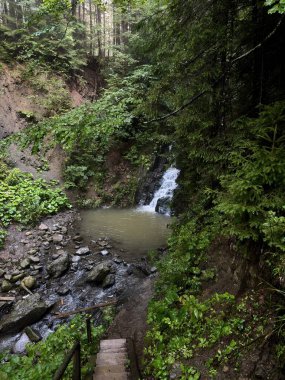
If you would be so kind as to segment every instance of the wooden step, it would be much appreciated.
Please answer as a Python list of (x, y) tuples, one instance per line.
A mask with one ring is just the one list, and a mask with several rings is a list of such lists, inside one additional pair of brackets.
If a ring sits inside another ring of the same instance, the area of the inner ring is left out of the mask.
[(126, 339), (112, 339), (108, 340), (101, 340), (100, 345), (100, 350), (103, 349), (109, 348), (115, 349), (122, 348), (126, 348)]
[(97, 356), (96, 361), (96, 365), (93, 376), (93, 380), (128, 380), (129, 377), (126, 369), (126, 365), (128, 361), (127, 348), (126, 339), (112, 339), (108, 340), (102, 340), (100, 343), (100, 350)]
[(119, 364), (125, 365), (127, 362), (127, 358), (125, 354), (117, 353), (100, 353), (100, 351), (97, 355), (96, 364), (96, 366), (107, 365), (113, 366), (114, 365), (121, 365)]

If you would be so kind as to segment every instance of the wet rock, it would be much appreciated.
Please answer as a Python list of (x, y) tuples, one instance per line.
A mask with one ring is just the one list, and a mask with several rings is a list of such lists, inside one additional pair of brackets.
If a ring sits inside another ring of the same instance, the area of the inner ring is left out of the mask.
[(46, 231), (50, 228), (46, 225), (47, 224), (41, 223), (38, 228), (38, 229), (42, 231)]
[(15, 344), (12, 349), (13, 353), (18, 354), (25, 352), (25, 348), (28, 343), (32, 343), (31, 342), (27, 334), (25, 333), (23, 333), (20, 337)]
[(93, 282), (97, 284), (99, 284), (103, 282), (108, 274), (109, 274), (111, 270), (112, 264), (110, 261), (108, 261), (99, 264), (92, 269), (89, 273), (86, 279), (87, 282)]
[(115, 275), (113, 274), (108, 274), (105, 278), (102, 285), (104, 287), (102, 288), (107, 288), (113, 286), (115, 283)]
[(36, 281), (35, 277), (31, 276), (28, 276), (22, 279), (24, 280), (21, 281), (21, 285), (23, 285), (27, 288), (29, 289), (33, 289), (36, 285)]
[(23, 269), (25, 269), (29, 267), (30, 265), (30, 261), (29, 259), (25, 259), (20, 262), (20, 267)]
[(12, 285), (8, 280), (4, 279), (2, 282), (1, 290), (4, 292), (7, 292), (11, 290), (12, 289)]
[(76, 251), (76, 255), (80, 255), (79, 256), (85, 255), (90, 253), (90, 251), (89, 247), (84, 247), (80, 248)]
[(81, 242), (83, 239), (81, 235), (80, 234), (76, 234), (72, 239), (76, 242)]
[(170, 202), (170, 198), (168, 197), (163, 197), (158, 199), (155, 209), (155, 211), (161, 214), (167, 214), (169, 211)]
[(25, 327), (34, 323), (41, 319), (46, 312), (48, 311), (49, 307), (46, 303), (42, 301), (39, 294), (33, 294), (24, 299), (17, 302), (12, 309), (10, 313), (1, 319), (0, 324), (0, 332), (4, 333), (16, 332), (14, 333), (21, 331)]
[(30, 340), (31, 341), (36, 343), (37, 342), (41, 340), (41, 336), (33, 329), (30, 327), (26, 327), (24, 331)]
[(47, 270), (47, 271), (51, 277), (56, 278), (60, 277), (62, 275), (68, 270), (69, 266), (69, 256), (67, 252), (64, 252), (55, 260), (50, 264), (48, 265)]
[(113, 260), (116, 264), (121, 264), (123, 260), (119, 257), (117, 256), (115, 256)]
[(58, 243), (62, 242), (63, 238), (63, 235), (61, 234), (54, 234), (52, 239), (54, 243)]
[(58, 295), (63, 296), (67, 295), (70, 291), (70, 289), (66, 287), (62, 287), (64, 288), (61, 288), (56, 291)]
[(149, 275), (152, 273), (150, 267), (145, 263), (141, 263), (143, 264), (137, 264), (136, 267), (138, 269), (143, 273), (148, 276)]
[(101, 255), (105, 256), (109, 254), (109, 251), (107, 250), (103, 250), (99, 253), (101, 253)]
[(127, 272), (128, 276), (129, 275), (133, 274), (134, 270), (134, 266), (133, 265), (129, 265), (126, 272)]

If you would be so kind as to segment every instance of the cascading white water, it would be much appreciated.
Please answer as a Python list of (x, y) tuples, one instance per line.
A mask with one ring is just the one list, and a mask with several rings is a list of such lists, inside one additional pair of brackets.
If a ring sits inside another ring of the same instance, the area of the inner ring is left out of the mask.
[[(160, 188), (156, 191), (153, 198), (149, 204), (138, 207), (138, 210), (141, 211), (151, 212), (155, 212), (156, 210), (157, 203), (159, 199), (166, 199), (170, 200), (172, 198), (174, 190), (176, 189), (177, 185), (176, 180), (180, 172), (177, 168), (171, 167), (167, 169), (163, 176), (161, 180), (161, 184)], [(167, 210), (164, 214), (169, 214), (171, 210)]]

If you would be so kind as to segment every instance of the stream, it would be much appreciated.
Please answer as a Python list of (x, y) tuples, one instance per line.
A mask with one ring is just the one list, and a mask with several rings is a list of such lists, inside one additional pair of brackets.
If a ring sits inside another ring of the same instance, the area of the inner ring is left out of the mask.
[[(167, 227), (170, 222), (170, 216), (169, 202), (176, 187), (176, 179), (179, 172), (176, 168), (169, 168), (162, 178), (159, 189), (154, 193), (154, 198), (149, 205), (142, 205), (132, 209), (120, 209), (106, 208), (94, 210), (68, 211), (46, 219), (35, 229), (21, 232), (15, 230), (9, 243), (9, 251), (22, 252), (23, 257), (32, 258), (37, 264), (30, 263), (25, 270), (24, 274), (36, 277), (37, 285), (33, 293), (38, 293), (47, 305), (54, 305), (51, 313), (46, 313), (37, 323), (29, 323), (37, 334), (43, 338), (50, 334), (62, 320), (54, 318), (53, 312), (62, 313), (116, 299), (119, 307), (136, 295), (136, 291), (147, 277), (155, 276), (156, 268), (152, 267), (146, 262), (147, 251), (165, 248), (170, 231)], [(16, 353), (23, 352), (26, 344), (29, 340), (25, 332), (11, 331), (8, 335), (3, 329), (0, 341), (0, 350), (9, 349)], [(109, 265), (110, 271), (107, 282), (97, 283), (87, 280), (98, 265)], [(68, 259), (68, 264), (65, 270), (58, 276), (53, 276), (48, 268), (65, 255)], [(1, 319), (11, 315), (14, 307), (12, 303), (8, 305), (0, 305), (1, 316), (0, 325), (1, 331)], [(11, 274), (21, 272), (19, 266), (20, 260), (16, 258), (5, 267)], [(28, 295), (18, 287), (10, 292), (16, 296), (16, 305)], [(163, 214), (155, 212), (156, 204), (160, 198), (164, 199)], [(94, 313), (95, 320), (100, 321), (101, 311)]]

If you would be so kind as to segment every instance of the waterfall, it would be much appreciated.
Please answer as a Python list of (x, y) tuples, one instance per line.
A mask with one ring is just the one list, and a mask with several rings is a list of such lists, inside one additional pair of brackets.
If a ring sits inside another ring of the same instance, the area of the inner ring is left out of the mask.
[(172, 200), (173, 193), (177, 186), (176, 180), (178, 176), (180, 171), (176, 168), (170, 167), (164, 174), (161, 180), (160, 188), (154, 193), (154, 197), (148, 205), (139, 206), (138, 211), (154, 212), (158, 212), (163, 214), (170, 215), (170, 210), (169, 205), (171, 198)]

